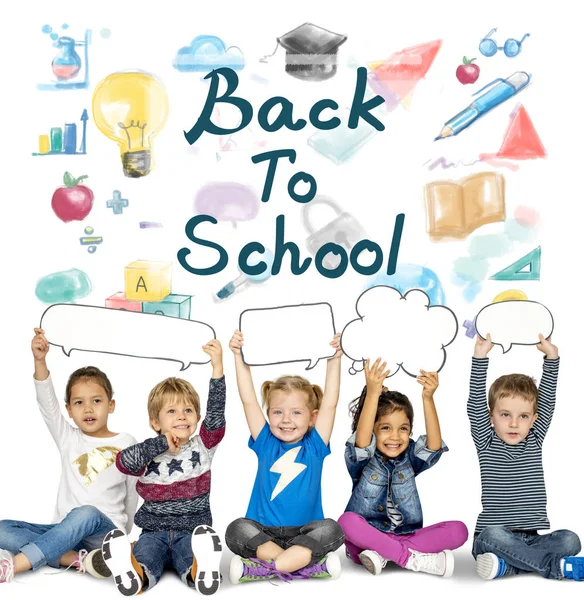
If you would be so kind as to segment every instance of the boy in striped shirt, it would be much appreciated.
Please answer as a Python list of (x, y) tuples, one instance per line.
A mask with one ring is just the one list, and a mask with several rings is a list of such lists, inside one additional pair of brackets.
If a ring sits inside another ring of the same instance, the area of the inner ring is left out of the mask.
[(540, 334), (538, 348), (544, 355), (542, 378), (538, 390), (532, 378), (518, 373), (499, 377), (490, 387), (487, 402), (486, 383), (489, 351), (494, 347), (489, 334), (486, 339), (477, 336), (472, 364), (467, 410), (480, 465), (483, 509), (478, 518), (474, 534), (473, 555), (476, 561), (478, 575), (486, 580), (526, 572), (536, 572), (546, 578), (584, 581), (584, 557), (573, 556), (581, 551), (579, 536), (568, 530), (561, 530), (542, 535), (538, 534), (538, 529), (549, 529), (550, 525), (546, 510), (546, 495), (542, 459), (542, 445), (553, 415), (559, 366), (558, 348)]

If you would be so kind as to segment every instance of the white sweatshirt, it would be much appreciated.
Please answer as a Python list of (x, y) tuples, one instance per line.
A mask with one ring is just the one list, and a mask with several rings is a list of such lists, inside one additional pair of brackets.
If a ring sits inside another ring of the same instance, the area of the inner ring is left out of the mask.
[(45, 381), (34, 380), (39, 408), (50, 432), (60, 452), (62, 469), (53, 523), (61, 522), (72, 509), (85, 505), (94, 506), (113, 521), (116, 526), (129, 533), (133, 525), (133, 521), (138, 499), (135, 489), (135, 478), (124, 475), (116, 468), (115, 461), (118, 452), (127, 447), (136, 444), (136, 440), (128, 433), (121, 433), (109, 438), (99, 438), (86, 435), (79, 429), (69, 424), (61, 412), (60, 403), (56, 395), (50, 375)]

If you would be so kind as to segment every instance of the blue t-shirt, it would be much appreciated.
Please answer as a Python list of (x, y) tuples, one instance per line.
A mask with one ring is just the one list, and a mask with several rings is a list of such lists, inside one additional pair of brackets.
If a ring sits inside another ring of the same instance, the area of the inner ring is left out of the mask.
[(282, 442), (272, 434), (267, 421), (256, 440), (251, 437), (248, 445), (258, 456), (258, 467), (255, 481), (246, 516), (266, 526), (301, 526), (311, 521), (324, 519), (321, 500), (321, 480), (323, 461), (330, 452), (330, 447), (326, 445), (315, 428), (308, 433), (298, 442), (291, 444)]

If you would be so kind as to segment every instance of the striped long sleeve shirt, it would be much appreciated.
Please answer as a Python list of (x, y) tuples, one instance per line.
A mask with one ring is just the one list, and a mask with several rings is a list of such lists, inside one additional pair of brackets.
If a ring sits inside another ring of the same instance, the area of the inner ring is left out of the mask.
[(218, 444), (223, 438), (225, 431), (225, 402), (226, 396), (225, 377), (210, 380), (206, 414), (198, 435), (192, 438), (176, 453), (168, 453), (168, 444), (165, 434), (146, 440), (119, 452), (116, 458), (116, 465), (122, 473), (139, 477), (135, 490), (144, 500), (135, 517), (135, 524), (147, 531), (192, 531), (197, 525), (212, 525), (212, 517), (210, 509), (211, 463)]
[(470, 382), (470, 391), (467, 408), (472, 437), (477, 450), (480, 467), (482, 493), (481, 497), (483, 509), (476, 522), (475, 537), (487, 526), (503, 526), (511, 529), (526, 530), (546, 529), (550, 527), (546, 509), (546, 494), (542, 458), (542, 445), (554, 412), (559, 364), (559, 358), (550, 360), (544, 359), (542, 376), (538, 390), (538, 417), (526, 438), (518, 445), (509, 445), (502, 441), (491, 426), (487, 401), (486, 384), (488, 364), (489, 360), (473, 358)]

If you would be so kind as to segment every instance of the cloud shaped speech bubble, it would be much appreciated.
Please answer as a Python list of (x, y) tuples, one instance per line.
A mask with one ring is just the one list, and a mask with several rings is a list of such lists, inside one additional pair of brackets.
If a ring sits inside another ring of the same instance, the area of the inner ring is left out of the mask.
[(106, 353), (144, 358), (155, 358), (180, 362), (182, 371), (192, 364), (207, 364), (211, 358), (200, 348), (216, 336), (213, 328), (205, 323), (161, 315), (143, 313), (85, 305), (55, 304), (46, 309), (41, 318), (40, 327), (45, 330), (47, 338), (52, 345), (62, 347), (64, 353), (69, 356), (73, 350)]
[(489, 333), (494, 344), (502, 345), (504, 353), (508, 352), (513, 345), (535, 345), (539, 343), (538, 334), (542, 334), (547, 339), (553, 331), (554, 323), (553, 317), (549, 309), (542, 304), (528, 300), (506, 300), (485, 306), (477, 315), (475, 325), (477, 333), (485, 340)]
[(327, 303), (315, 303), (260, 309), (249, 309), (242, 312), (240, 316), (239, 327), (244, 337), (244, 345), (242, 349), (242, 356), (245, 363), (252, 366), (277, 364), (310, 360), (307, 370), (315, 367), (319, 360), (335, 356), (335, 350), (329, 345), (335, 334), (335, 328), (332, 307)]
[[(455, 339), (458, 329), (458, 324), (455, 313), (445, 306), (430, 306), (430, 299), (426, 293), (418, 289), (410, 290), (403, 296), (398, 289), (387, 286), (377, 286), (364, 291), (357, 300), (356, 308), (359, 318), (347, 324), (342, 332), (341, 345), (343, 352), (357, 363), (369, 359), (374, 360), (379, 357), (386, 361), (392, 376), (401, 369), (410, 376), (416, 377), (421, 369), (438, 372), (444, 366), (446, 359), (446, 347)], [(362, 365), (354, 364), (353, 369), (362, 371)]]

